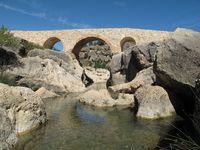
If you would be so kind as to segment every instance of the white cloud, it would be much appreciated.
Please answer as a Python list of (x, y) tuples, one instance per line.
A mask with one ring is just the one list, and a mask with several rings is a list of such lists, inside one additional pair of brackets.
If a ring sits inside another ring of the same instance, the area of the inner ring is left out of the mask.
[(68, 21), (69, 20), (61, 17), (58, 17), (58, 19), (53, 18), (48, 16), (47, 15), (45, 12), (30, 12), (23, 9), (18, 8), (14, 7), (11, 6), (3, 3), (0, 3), (0, 7), (1, 7), (8, 10), (19, 13), (30, 16), (46, 20), (53, 22), (58, 22), (63, 24), (64, 25), (70, 26), (74, 28), (91, 28), (91, 26), (90, 25), (77, 23), (72, 22)]
[(27, 15), (39, 18), (41, 18), (45, 19), (46, 18), (46, 14), (43, 12), (35, 13), (37, 12), (29, 12), (22, 9), (17, 8), (1, 3), (0, 2), (0, 7), (2, 7), (8, 10), (16, 12)]

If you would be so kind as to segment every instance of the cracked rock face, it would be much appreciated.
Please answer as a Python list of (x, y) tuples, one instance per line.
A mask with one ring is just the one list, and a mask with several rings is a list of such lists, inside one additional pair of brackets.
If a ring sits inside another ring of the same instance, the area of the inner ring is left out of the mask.
[(14, 126), (16, 131), (16, 135), (30, 130), (46, 122), (46, 113), (43, 101), (41, 99), (37, 94), (30, 89), (23, 87), (11, 87), (7, 85), (3, 84), (0, 84), (0, 108), (5, 109), (11, 122)]

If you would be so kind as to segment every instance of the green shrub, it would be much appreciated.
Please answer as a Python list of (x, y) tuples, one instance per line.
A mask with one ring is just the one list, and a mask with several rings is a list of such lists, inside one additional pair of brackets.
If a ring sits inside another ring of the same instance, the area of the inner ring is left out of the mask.
[(34, 42), (29, 42), (25, 40), (22, 39), (20, 43), (21, 43), (22, 46), (21, 47), (19, 53), (21, 56), (25, 56), (29, 53), (28, 52), (34, 49), (44, 49), (44, 47), (43, 47), (38, 44), (32, 43)]
[(0, 46), (5, 46), (10, 47), (17, 48), (17, 49), (21, 47), (20, 41), (21, 40), (15, 37), (14, 36), (8, 29), (3, 26), (0, 28)]
[(18, 51), (21, 56), (26, 56), (29, 51), (33, 49), (44, 49), (44, 47), (43, 47), (38, 44), (37, 44), (30, 42), (27, 41), (16, 37), (14, 37), (13, 33), (10, 32), (6, 27), (2, 26), (0, 29), (0, 46), (4, 46), (14, 48), (16, 50), (20, 50)]

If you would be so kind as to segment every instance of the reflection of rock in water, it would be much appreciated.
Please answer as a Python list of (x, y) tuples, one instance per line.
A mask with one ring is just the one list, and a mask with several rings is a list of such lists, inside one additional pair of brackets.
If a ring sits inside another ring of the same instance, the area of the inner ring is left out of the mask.
[(85, 107), (84, 107), (80, 104), (79, 103), (75, 105), (75, 109), (77, 117), (82, 121), (84, 121), (90, 123), (104, 123), (106, 120), (106, 118), (97, 114), (94, 113), (96, 112), (93, 112)]
[(14, 150), (23, 150), (30, 149), (28, 150), (35, 149), (36, 149), (37, 145), (38, 144), (32, 144), (35, 143), (39, 143), (42, 139), (44, 137), (46, 128), (44, 126), (40, 128), (32, 131), (31, 134), (27, 134), (22, 136), (20, 136), (19, 140)]

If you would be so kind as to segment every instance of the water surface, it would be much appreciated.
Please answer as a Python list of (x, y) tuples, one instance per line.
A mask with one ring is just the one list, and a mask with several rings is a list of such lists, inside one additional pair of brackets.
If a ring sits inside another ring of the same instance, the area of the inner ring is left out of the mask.
[(102, 109), (84, 105), (74, 101), (70, 96), (63, 98), (51, 99), (45, 100), (46, 108), (49, 120), (47, 124), (35, 130), (28, 134), (21, 136), (15, 150), (91, 150), (150, 150), (155, 148), (160, 138), (169, 128), (171, 124), (175, 117), (166, 118), (166, 119), (152, 121), (150, 120), (139, 119), (135, 118), (133, 114), (129, 109), (119, 108)]

